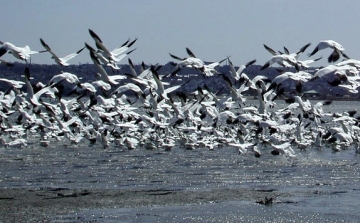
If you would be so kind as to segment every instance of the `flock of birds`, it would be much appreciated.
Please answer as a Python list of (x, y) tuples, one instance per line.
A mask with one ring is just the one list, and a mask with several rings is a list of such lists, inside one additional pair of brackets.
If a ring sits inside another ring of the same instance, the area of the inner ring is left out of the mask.
[[(183, 58), (170, 54), (177, 61), (171, 74), (159, 75), (161, 65), (142, 66), (141, 72), (137, 72), (131, 60), (127, 59), (131, 69), (131, 74), (108, 73), (106, 67), (110, 67), (114, 71), (119, 70), (118, 63), (133, 51), (132, 47), (138, 39), (128, 40), (111, 52), (96, 33), (89, 29), (89, 33), (94, 40), (96, 48), (86, 43), (80, 50), (60, 58), (51, 47), (41, 38), (40, 41), (45, 50), (39, 51), (31, 51), (29, 46), (18, 47), (9, 42), (1, 43), (0, 57), (7, 53), (28, 63), (23, 75), (25, 81), (18, 81), (2, 78), (0, 80), (9, 84), (9, 89), (0, 93), (0, 143), (4, 146), (27, 146), (28, 140), (39, 141), (40, 146), (48, 146), (55, 141), (74, 144), (87, 143), (104, 147), (114, 146), (132, 149), (170, 150), (174, 148), (194, 149), (203, 148), (213, 149), (224, 147), (236, 149), (241, 154), (252, 154), (258, 158), (265, 153), (295, 157), (298, 151), (313, 149), (330, 149), (337, 151), (352, 148), (359, 152), (360, 136), (359, 118), (355, 117), (356, 111), (350, 111), (339, 113), (324, 113), (323, 106), (329, 105), (332, 101), (312, 102), (303, 98), (302, 86), (308, 82), (321, 78), (328, 82), (330, 87), (341, 87), (356, 94), (360, 81), (360, 61), (348, 57), (339, 43), (331, 40), (322, 40), (308, 56), (313, 56), (319, 51), (330, 47), (333, 51), (328, 58), (329, 65), (318, 68), (314, 75), (307, 72), (310, 64), (323, 58), (303, 60), (298, 59), (310, 45), (310, 42), (293, 54), (284, 46), (284, 52), (275, 50), (264, 44), (264, 48), (273, 55), (259, 70), (263, 70), (275, 64), (281, 69), (279, 75), (272, 80), (265, 76), (258, 75), (251, 79), (244, 73), (245, 68), (257, 62), (253, 60), (237, 68), (228, 57), (223, 60), (209, 64), (198, 58), (190, 49), (186, 48), (188, 56)], [(74, 74), (66, 72), (53, 76), (48, 83), (36, 83), (36, 89), (31, 81), (31, 58), (34, 53), (49, 53), (59, 66), (68, 66), (70, 60), (82, 52), (86, 47), (96, 68), (95, 74), (96, 80), (92, 82), (83, 82)], [(224, 96), (212, 91), (205, 84), (198, 87), (190, 98), (179, 90), (186, 83), (170, 87), (162, 78), (175, 75), (185, 67), (200, 71), (204, 78), (218, 74), (223, 77), (224, 85), (230, 93)], [(243, 94), (251, 90), (257, 92), (258, 106), (248, 104)], [(291, 95), (285, 95), (284, 81), (293, 81), (296, 85), (296, 91)], [(226, 59), (231, 69), (229, 74), (220, 73), (215, 69)], [(286, 107), (275, 109), (275, 99), (287, 101)], [(63, 86), (72, 86), (72, 91), (65, 93)], [(14, 65), (2, 59), (1, 63), (10, 66)], [(132, 92), (137, 97), (128, 97), (128, 92)], [(335, 64), (341, 57), (345, 59)]]

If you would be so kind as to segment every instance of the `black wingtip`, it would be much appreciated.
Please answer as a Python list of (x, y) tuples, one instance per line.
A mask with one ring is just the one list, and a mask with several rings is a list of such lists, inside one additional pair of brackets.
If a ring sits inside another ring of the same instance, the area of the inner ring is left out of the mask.
[(296, 54), (299, 54), (304, 52), (311, 44), (312, 43), (309, 43), (307, 44), (301, 48), (300, 49)]
[(290, 53), (290, 52), (285, 46), (283, 47), (284, 49), (285, 54), (289, 55)]
[(128, 55), (135, 51), (137, 48), (134, 49), (126, 53)]
[(197, 58), (196, 57), (192, 51), (188, 48), (186, 47), (187, 54), (191, 57)]
[(316, 53), (318, 52), (318, 47), (317, 47), (312, 51), (313, 52), (309, 54), (308, 57), (310, 57)]
[(349, 57), (344, 53), (342, 53), (343, 57), (347, 59), (350, 59), (350, 57)]
[(93, 31), (90, 29), (89, 28), (89, 32), (91, 36), (95, 39), (96, 39), (100, 42), (102, 42), (98, 35)]
[(181, 58), (170, 53), (168, 54), (173, 58), (177, 60), (181, 60), (179, 61), (183, 60), (185, 60)]
[(7, 49), (4, 47), (0, 47), (0, 57), (7, 53)]
[(220, 75), (223, 77), (224, 81), (225, 81), (230, 85), (228, 86), (232, 87), (232, 85), (231, 81), (227, 76), (223, 75)]
[(256, 59), (255, 59), (251, 61), (249, 61), (249, 62), (245, 64), (245, 68), (246, 67), (253, 65), (255, 62), (256, 64)]
[(180, 70), (180, 68), (178, 68), (176, 69), (169, 74), (164, 76), (165, 77), (170, 76), (171, 77), (177, 74)]
[(99, 64), (101, 64), (98, 58), (96, 57), (95, 52), (90, 50), (90, 56), (92, 60), (95, 60), (93, 61)]
[(24, 72), (25, 76), (29, 81), (30, 77), (30, 72), (29, 67), (25, 67)]
[(85, 42), (85, 46), (89, 51), (94, 52), (95, 52), (95, 49), (93, 48)]
[(123, 43), (120, 47), (124, 47), (125, 46), (129, 43), (130, 39), (129, 39)]
[(50, 48), (41, 37), (40, 40), (40, 41), (43, 46), (46, 50), (52, 50)]
[(130, 47), (136, 42), (138, 38), (136, 38), (131, 42), (126, 46)]
[(83, 51), (86, 47), (85, 45), (84, 47), (77, 51), (76, 54), (78, 54)]
[(228, 57), (224, 59), (220, 61), (219, 60), (219, 64), (220, 64), (226, 60), (228, 59)]
[(129, 57), (128, 60), (128, 62), (131, 67), (134, 68), (134, 66), (132, 61)]
[(266, 63), (259, 69), (262, 70), (263, 70), (269, 67), (270, 65), (270, 63)]
[(275, 51), (271, 48), (264, 44), (263, 43), (264, 48), (273, 55), (276, 55), (277, 54), (276, 51)]

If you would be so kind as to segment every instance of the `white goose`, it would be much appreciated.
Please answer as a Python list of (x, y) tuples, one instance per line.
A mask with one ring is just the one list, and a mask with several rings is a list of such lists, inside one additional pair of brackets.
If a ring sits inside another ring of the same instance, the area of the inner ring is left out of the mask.
[(328, 63), (335, 62), (340, 58), (340, 54), (341, 55), (347, 59), (351, 59), (344, 53), (344, 49), (345, 50), (343, 46), (337, 42), (332, 40), (321, 40), (312, 52), (312, 53), (309, 54), (309, 57), (315, 54), (320, 50), (324, 50), (322, 49), (330, 48), (334, 50), (328, 58)]
[(81, 49), (74, 53), (72, 53), (64, 57), (58, 57), (52, 50), (45, 42), (42, 38), (40, 38), (40, 42), (49, 53), (52, 54), (52, 59), (54, 59), (56, 63), (62, 66), (67, 66), (71, 65), (67, 62), (71, 59), (78, 55), (85, 47), (81, 48)]
[(229, 146), (234, 147), (238, 149), (239, 154), (243, 155), (244, 154), (248, 153), (250, 150), (250, 152), (254, 152), (254, 154), (256, 158), (260, 158), (261, 154), (261, 153), (258, 149), (256, 145), (252, 143), (241, 143), (231, 142), (226, 144)]
[(317, 71), (310, 80), (314, 80), (318, 78), (322, 78), (323, 77), (331, 74), (345, 77), (346, 75), (354, 76), (358, 75), (359, 72), (357, 68), (353, 66), (349, 65), (344, 65), (340, 66), (331, 64), (324, 67), (322, 68)]
[(233, 64), (230, 60), (230, 58), (228, 58), (228, 61), (229, 63), (231, 76), (236, 80), (239, 80), (241, 76), (241, 75), (245, 69), (246, 68), (251, 65), (255, 63), (257, 61), (255, 60), (249, 61), (249, 62), (245, 64), (240, 66), (238, 69), (239, 70), (236, 70), (234, 65)]
[(222, 76), (229, 90), (233, 101), (238, 103), (238, 104), (240, 107), (243, 106), (246, 100), (246, 99), (242, 94), (243, 92), (248, 90), (250, 88), (244, 85), (246, 84), (243, 84), (237, 89), (233, 86), (230, 80), (227, 76), (223, 75)]
[(0, 45), (1, 43), (2, 45), (0, 48), (0, 57), (4, 55), (4, 54), (8, 52), (14, 56), (16, 58), (22, 60), (26, 60), (24, 61), (29, 62), (31, 58), (31, 55), (34, 54), (45, 52), (47, 51), (32, 51), (28, 45), (27, 45), (24, 47), (18, 47), (13, 44), (9, 42), (4, 42), (4, 43), (0, 41)]
[(299, 59), (298, 58), (311, 44), (309, 43), (307, 44), (302, 47), (295, 53), (290, 53), (288, 49), (285, 46), (284, 49), (285, 52), (284, 53), (280, 52), (277, 53), (276, 51), (264, 44), (263, 45), (265, 49), (273, 55), (278, 55), (285, 54), (295, 57), (295, 59)]
[(299, 66), (297, 60), (294, 56), (285, 54), (281, 54), (279, 55), (275, 55), (270, 58), (260, 69), (261, 70), (263, 70), (268, 67), (275, 63), (277, 63), (284, 67), (288, 67), (289, 65), (289, 64), (295, 67), (296, 70), (299, 71)]
[(189, 48), (185, 48), (189, 56), (188, 58), (181, 58), (177, 56), (170, 54), (171, 57), (175, 59), (180, 60), (180, 62), (176, 64), (175, 69), (168, 75), (172, 76), (176, 74), (181, 68), (186, 67), (193, 68), (200, 71), (207, 77), (212, 76), (215, 74), (219, 74), (219, 72), (215, 70), (215, 67), (219, 66), (223, 61), (227, 59), (227, 58), (217, 62), (214, 62), (210, 64), (205, 64), (201, 59), (197, 58)]
[(291, 80), (296, 81), (301, 84), (301, 83), (306, 82), (312, 78), (313, 77), (310, 73), (303, 71), (294, 72), (288, 71), (289, 72), (285, 72), (275, 77), (270, 85), (267, 90), (276, 89), (285, 81), (290, 79)]
[(49, 86), (56, 86), (60, 84), (65, 81), (72, 84), (80, 84), (80, 81), (76, 75), (68, 72), (63, 72), (59, 74), (52, 77), (49, 82), (48, 85)]
[(271, 152), (271, 154), (276, 156), (281, 154), (286, 156), (287, 157), (296, 157), (294, 150), (291, 148), (291, 144), (295, 141), (295, 139), (291, 140), (291, 141), (276, 145), (272, 143), (269, 143), (273, 149)]
[(22, 86), (26, 83), (22, 81), (18, 81), (4, 78), (0, 78), (0, 81), (2, 81), (7, 83), (11, 85), (12, 87), (17, 88), (22, 88)]
[(95, 32), (90, 29), (89, 28), (89, 32), (91, 36), (95, 41), (96, 45), (98, 48), (100, 53), (111, 62), (119, 62), (123, 57), (120, 56), (135, 43), (137, 39), (136, 39), (129, 43), (126, 41), (122, 46), (117, 48), (112, 51), (109, 51), (100, 38)]
[(39, 106), (42, 105), (39, 101), (40, 96), (45, 93), (49, 95), (52, 95), (53, 98), (55, 98), (55, 93), (59, 92), (58, 91), (57, 88), (50, 86), (43, 88), (37, 92), (35, 94), (33, 88), (30, 82), (30, 71), (28, 67), (26, 67), (24, 73), (27, 92), (26, 98), (31, 104), (35, 106)]
[(97, 73), (98, 77), (103, 81), (112, 85), (116, 85), (120, 83), (116, 80), (119, 80), (126, 79), (127, 77), (123, 75), (115, 75), (109, 76), (106, 71), (102, 66), (99, 60), (95, 54), (91, 49), (90, 51), (90, 56), (93, 62), (100, 73)]

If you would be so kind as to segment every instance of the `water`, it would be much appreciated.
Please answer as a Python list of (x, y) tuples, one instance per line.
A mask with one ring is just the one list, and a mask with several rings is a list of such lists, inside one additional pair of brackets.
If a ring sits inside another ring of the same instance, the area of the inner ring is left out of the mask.
[[(185, 150), (181, 148), (175, 148), (171, 151), (149, 150), (138, 149), (132, 150), (114, 147), (105, 150), (99, 145), (92, 146), (84, 145), (67, 145), (59, 142), (46, 147), (39, 147), (37, 142), (23, 148), (9, 147), (0, 149), (0, 166), (1, 170), (0, 187), (5, 188), (45, 188), (50, 187), (116, 189), (137, 189), (192, 190), (197, 191), (221, 188), (240, 188), (274, 190), (288, 195), (276, 199), (281, 202), (268, 206), (257, 204), (253, 201), (231, 201), (182, 206), (164, 206), (91, 210), (53, 217), (53, 222), (226, 222), (253, 221), (260, 222), (356, 222), (360, 217), (358, 210), (360, 195), (360, 156), (351, 149), (334, 153), (328, 147), (321, 150), (309, 148), (303, 152), (298, 152), (296, 158), (276, 157), (266, 153), (259, 159), (249, 155), (242, 156), (234, 149), (223, 147), (211, 151), (203, 148), (192, 150)], [(330, 107), (324, 107), (325, 111), (339, 112), (356, 109), (360, 102), (336, 102)]]

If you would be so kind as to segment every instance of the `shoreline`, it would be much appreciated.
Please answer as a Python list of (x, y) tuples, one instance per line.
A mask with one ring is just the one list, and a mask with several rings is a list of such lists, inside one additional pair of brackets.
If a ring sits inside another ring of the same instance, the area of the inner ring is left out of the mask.
[(58, 215), (64, 215), (75, 212), (93, 209), (123, 208), (127, 208), (157, 206), (167, 206), (214, 203), (229, 201), (251, 201), (255, 203), (265, 198), (284, 196), (286, 194), (279, 194), (276, 190), (246, 189), (242, 188), (238, 189), (227, 189), (229, 188), (196, 191), (159, 189), (151, 190), (102, 189), (80, 189), (58, 188), (42, 188), (40, 189), (0, 189), (0, 222), (4, 223), (17, 222), (48, 222), (52, 220)]

